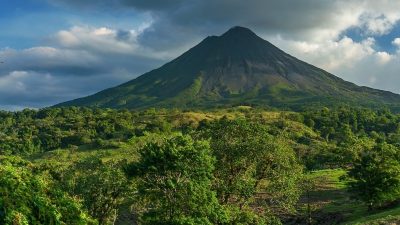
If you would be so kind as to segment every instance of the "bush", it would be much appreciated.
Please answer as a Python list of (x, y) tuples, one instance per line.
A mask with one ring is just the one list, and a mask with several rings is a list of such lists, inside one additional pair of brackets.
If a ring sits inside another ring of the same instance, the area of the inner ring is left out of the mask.
[(383, 206), (389, 203), (400, 199), (400, 153), (398, 149), (392, 145), (384, 143), (376, 145), (372, 150), (364, 151), (360, 159), (354, 163), (354, 167), (349, 172), (349, 176), (355, 180), (350, 185), (350, 189), (355, 195), (359, 199), (365, 202), (370, 209)]

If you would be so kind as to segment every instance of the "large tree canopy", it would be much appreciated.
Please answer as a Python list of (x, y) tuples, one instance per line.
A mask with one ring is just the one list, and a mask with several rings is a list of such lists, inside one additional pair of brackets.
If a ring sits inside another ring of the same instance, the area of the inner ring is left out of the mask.
[(143, 224), (214, 224), (223, 221), (225, 216), (222, 209), (218, 203), (215, 194), (211, 188), (212, 174), (214, 167), (214, 159), (211, 155), (209, 146), (207, 142), (197, 141), (193, 141), (189, 136), (178, 136), (166, 139), (160, 143), (150, 143), (143, 148), (140, 153), (141, 157), (139, 161), (131, 166), (131, 171), (135, 176), (139, 178), (138, 193), (145, 205), (145, 211), (142, 217)]

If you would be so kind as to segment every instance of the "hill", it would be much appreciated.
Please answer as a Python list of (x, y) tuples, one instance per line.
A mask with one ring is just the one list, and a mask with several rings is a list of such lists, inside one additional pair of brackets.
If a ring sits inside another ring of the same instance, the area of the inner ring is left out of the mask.
[(62, 103), (56, 106), (82, 106), (137, 109), (138, 108), (160, 107), (195, 108), (211, 108), (238, 105), (251, 105), (268, 106), (281, 108), (298, 109), (303, 106), (318, 105), (330, 105), (340, 103), (353, 103), (366, 106), (380, 106), (384, 104), (392, 108), (400, 104), (400, 95), (366, 87), (361, 87), (337, 77), (321, 69), (300, 60), (286, 53), (260, 37), (247, 28), (239, 27), (233, 27), (221, 36), (210, 36), (177, 58), (157, 69), (153, 70), (119, 86), (104, 90), (94, 95)]

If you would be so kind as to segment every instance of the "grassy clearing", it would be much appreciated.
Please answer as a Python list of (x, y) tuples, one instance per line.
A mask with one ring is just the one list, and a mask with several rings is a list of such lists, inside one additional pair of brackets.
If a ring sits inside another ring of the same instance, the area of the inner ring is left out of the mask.
[(309, 193), (304, 195), (301, 199), (299, 206), (299, 212), (303, 219), (296, 224), (304, 224), (308, 214), (308, 204), (310, 205), (311, 217), (314, 224), (332, 224), (355, 225), (371, 225), (400, 224), (400, 207), (385, 210), (370, 212), (365, 205), (352, 199), (350, 194), (347, 190), (347, 183), (345, 178), (346, 172), (345, 170), (337, 169), (335, 170), (323, 170), (315, 171), (307, 175), (312, 184)]
[(369, 213), (371, 215), (365, 215), (363, 216), (348, 222), (344, 223), (346, 225), (383, 225), (388, 224), (393, 225), (400, 224), (400, 205), (399, 207), (387, 210), (381, 212)]
[(359, 208), (353, 205), (349, 206), (351, 201), (346, 190), (347, 184), (342, 178), (347, 172), (343, 170), (338, 169), (334, 170), (322, 170), (310, 172), (307, 176), (308, 184), (305, 193), (300, 200), (299, 211), (303, 218), (301, 223), (306, 223), (305, 220), (310, 216), (313, 224), (337, 224), (344, 220), (344, 218), (350, 214), (355, 213), (353, 212)]

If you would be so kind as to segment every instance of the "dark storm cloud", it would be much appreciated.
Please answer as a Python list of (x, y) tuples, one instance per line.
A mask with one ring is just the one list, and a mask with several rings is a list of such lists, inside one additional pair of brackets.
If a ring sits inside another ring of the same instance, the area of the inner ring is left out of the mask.
[(131, 9), (146, 12), (151, 14), (154, 21), (152, 25), (142, 33), (139, 39), (143, 45), (159, 50), (163, 50), (167, 48), (175, 48), (185, 43), (197, 41), (206, 35), (219, 34), (224, 30), (236, 25), (245, 26), (250, 28), (261, 34), (278, 34), (290, 39), (307, 39), (312, 29), (329, 27), (336, 22), (337, 13), (346, 2), (342, 0), (300, 0), (296, 1), (290, 0), (253, 0), (249, 1), (237, 0), (121, 0), (108, 1), (104, 0), (97, 1), (91, 0), (49, 0), (53, 2), (62, 2), (65, 4), (82, 6), (92, 8), (103, 8), (106, 6), (112, 9)]
[(158, 0), (120, 0), (118, 5), (122, 5), (129, 6), (139, 9), (146, 10), (158, 10), (156, 11), (163, 10), (170, 10), (176, 8), (185, 3), (186, 4), (190, 4), (191, 0), (166, 0), (162, 1)]
[(165, 1), (157, 0), (46, 0), (49, 2), (55, 4), (64, 5), (75, 7), (80, 7), (97, 9), (102, 8), (102, 9), (107, 8), (115, 8), (113, 9), (124, 7), (129, 7), (136, 8), (142, 10), (159, 10), (170, 9), (175, 7), (185, 2), (189, 2), (191, 1), (179, 0), (163, 0)]
[(199, 0), (188, 1), (176, 3), (175, 7), (165, 8), (161, 11), (150, 11), (154, 17), (154, 21), (151, 27), (143, 32), (139, 38), (141, 44), (148, 46), (157, 50), (164, 50), (168, 48), (177, 48), (184, 43), (193, 44), (208, 35), (217, 35), (233, 26), (239, 25), (251, 28), (257, 33), (265, 36), (272, 35), (279, 35), (286, 39), (299, 40), (307, 40), (315, 30), (324, 29), (331, 26), (336, 23), (337, 10), (340, 6), (340, 2), (336, 1), (306, 0), (297, 1), (287, 0), (274, 1), (270, 0), (255, 0), (251, 1), (233, 0), (204, 1)]
[(238, 23), (238, 25), (259, 26), (274, 30), (288, 30), (292, 31), (301, 29), (305, 29), (317, 26), (321, 23), (324, 23), (324, 18), (328, 17), (334, 12), (328, 13), (327, 9), (333, 9), (336, 1), (306, 0), (302, 0), (298, 1), (288, 0), (273, 1), (269, 0), (256, 0), (250, 1), (232, 0), (204, 1), (198, 0), (180, 7), (173, 11), (167, 11), (167, 16), (177, 24), (193, 26), (194, 25), (224, 25), (233, 26), (232, 23)]

